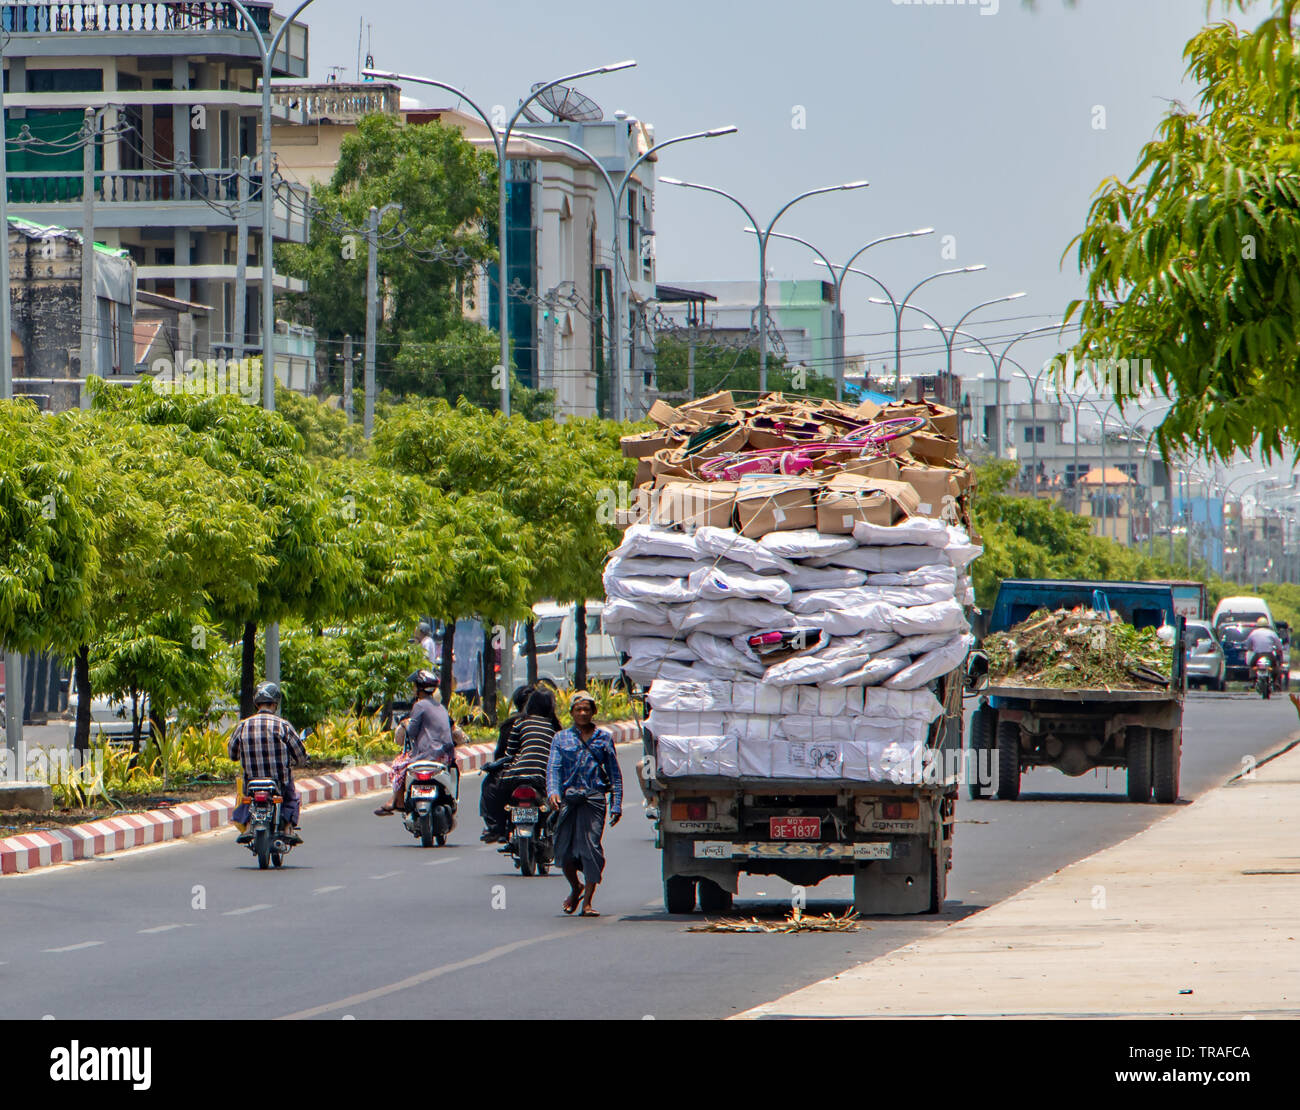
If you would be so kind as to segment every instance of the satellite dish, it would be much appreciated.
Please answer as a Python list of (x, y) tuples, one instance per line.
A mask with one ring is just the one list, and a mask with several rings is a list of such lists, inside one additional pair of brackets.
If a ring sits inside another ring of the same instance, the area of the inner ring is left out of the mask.
[[(554, 121), (591, 123), (604, 120), (603, 110), (593, 100), (577, 90), (563, 85), (555, 85), (543, 92), (523, 108), (523, 114), (532, 124), (545, 122), (532, 111), (534, 105), (540, 105), (551, 113)], [(546, 83), (537, 83), (529, 91), (535, 93)]]

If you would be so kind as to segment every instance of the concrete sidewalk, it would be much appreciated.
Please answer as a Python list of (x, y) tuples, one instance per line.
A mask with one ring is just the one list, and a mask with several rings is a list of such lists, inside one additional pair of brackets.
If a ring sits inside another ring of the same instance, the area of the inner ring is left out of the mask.
[(1173, 808), (1170, 816), (1131, 838), (1068, 867), (1003, 902), (948, 927), (937, 927), (934, 935), (738, 1016), (745, 1017), (1170, 1017), (1300, 1017), (1300, 750), (1297, 746), (1192, 803)]

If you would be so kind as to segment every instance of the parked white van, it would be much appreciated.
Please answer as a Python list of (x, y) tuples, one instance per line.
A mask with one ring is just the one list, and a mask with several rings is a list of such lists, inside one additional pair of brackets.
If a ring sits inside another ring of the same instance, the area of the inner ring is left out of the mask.
[[(569, 685), (573, 680), (576, 651), (576, 605), (561, 605), (551, 602), (534, 604), (535, 623), (534, 630), (539, 678), (548, 678), (560, 686)], [(620, 672), (619, 658), (612, 637), (604, 633), (601, 622), (604, 601), (587, 601), (586, 606), (587, 648), (587, 676), (604, 680), (617, 680)], [(516, 625), (513, 659), (513, 676), (516, 684), (523, 684), (527, 674), (526, 628), (522, 622)]]

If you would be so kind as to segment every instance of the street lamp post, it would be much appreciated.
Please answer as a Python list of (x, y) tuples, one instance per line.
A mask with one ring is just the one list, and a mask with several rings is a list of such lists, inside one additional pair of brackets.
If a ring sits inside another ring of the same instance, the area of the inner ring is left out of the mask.
[[(314, 0), (302, 0), (285, 20), (269, 42), (241, 0), (230, 0), (255, 36), (262, 55), (261, 155), (262, 225), (262, 354), (263, 406), (268, 411), (275, 410), (275, 352), (273, 227), (272, 118), (271, 83), (274, 57), (284, 36), (289, 32), (297, 18)], [(265, 627), (265, 670), (268, 681), (278, 682), (280, 678), (279, 624), (272, 622)]]
[[(614, 319), (612, 329), (612, 348), (620, 352), (613, 360), (612, 373), (614, 385), (614, 419), (625, 420), (624, 387), (618, 370), (622, 366), (621, 349), (621, 330), (627, 318), (622, 295), (622, 205), (625, 192), (637, 169), (654, 154), (667, 147), (691, 140), (719, 137), (739, 132), (734, 124), (674, 137), (655, 144), (639, 155), (622, 175), (616, 190), (613, 180), (592, 152), (571, 141), (533, 133), (520, 132), (520, 137), (540, 142), (552, 143), (574, 151), (590, 162), (603, 176), (610, 190), (613, 209), (614, 274), (613, 281)], [(635, 387), (632, 391), (635, 418), (640, 419), (640, 387), (635, 374), (633, 336), (629, 333), (627, 370)]]
[(495, 372), (500, 376), (501, 406), (503, 415), (510, 416), (510, 349), (508, 299), (507, 191), (506, 172), (509, 138), (514, 127), (529, 104), (550, 89), (585, 77), (606, 74), (634, 67), (637, 62), (629, 60), (576, 72), (538, 86), (520, 104), (503, 129), (499, 131), (489, 115), (460, 89), (447, 83), (422, 77), (372, 69), (363, 70), (364, 75), (370, 78), (420, 84), (443, 89), (463, 99), (485, 123), (494, 144), (498, 162), (498, 281), (500, 318), (500, 361)]
[[(758, 314), (760, 364), (759, 387), (761, 392), (766, 392), (767, 334), (767, 278), (766, 255), (769, 240), (779, 219), (797, 203), (812, 196), (841, 191), (848, 191), (868, 187), (869, 182), (863, 180), (814, 189), (801, 193), (783, 205), (759, 235), (759, 265), (760, 269)], [(743, 202), (730, 193), (717, 187), (662, 176), (659, 181), (666, 184), (713, 193), (731, 201), (738, 206), (756, 229), (760, 227), (759, 222)]]
[[(829, 270), (833, 280), (833, 321), (834, 373), (836, 385), (836, 400), (842, 400), (846, 358), (844, 314), (842, 308), (842, 288), (844, 280), (849, 272), (861, 272), (852, 270), (853, 263), (868, 250), (877, 245), (891, 241), (934, 234), (935, 228), (926, 228), (903, 233), (897, 233), (875, 239), (858, 249), (838, 271), (822, 251), (809, 241), (797, 236), (786, 233), (773, 232), (771, 237), (792, 241), (808, 247), (818, 256), (817, 262)], [(762, 233), (755, 227), (747, 227), (745, 231), (757, 235)]]
[[(6, 140), (7, 135), (2, 83), (0, 85), (0, 227), (5, 241), (0, 254), (0, 369), (0, 400), (11, 400), (14, 396), (11, 338), (11, 299), (8, 236)], [(5, 729), (7, 754), (15, 764), (14, 777), (21, 780), (24, 776), (25, 754), (23, 739), (23, 689), (21, 677), (22, 657), (17, 651), (4, 650), (6, 696)]]

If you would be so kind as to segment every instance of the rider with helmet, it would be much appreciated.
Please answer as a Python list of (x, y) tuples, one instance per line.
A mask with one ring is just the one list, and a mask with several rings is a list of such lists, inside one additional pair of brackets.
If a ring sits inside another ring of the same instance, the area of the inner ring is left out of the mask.
[(394, 761), (392, 773), (393, 796), (390, 802), (375, 810), (376, 815), (385, 816), (400, 811), (404, 806), (406, 768), (416, 759), (438, 760), (450, 768), (455, 767), (455, 747), (450, 719), (446, 710), (434, 696), (439, 684), (438, 678), (425, 668), (409, 676), (415, 691), (414, 705), (405, 723), (405, 744), (403, 754)]
[[(303, 842), (297, 832), (301, 800), (292, 779), (292, 766), (306, 764), (308, 757), (302, 738), (290, 723), (277, 714), (282, 697), (280, 687), (275, 682), (263, 682), (256, 690), (253, 699), (257, 712), (239, 723), (233, 731), (228, 746), (229, 759), (241, 763), (244, 783), (257, 779), (273, 779), (280, 787), (282, 799), (280, 814), (284, 833), (295, 845)], [(248, 806), (242, 803), (232, 812), (232, 821), (243, 829), (248, 817)]]
[(1269, 656), (1272, 661), (1275, 682), (1280, 681), (1280, 675), (1283, 643), (1266, 616), (1260, 615), (1256, 622), (1256, 626), (1245, 640), (1247, 666), (1253, 670), (1257, 657), (1262, 654)]

